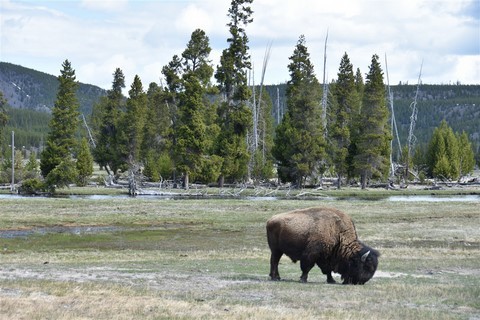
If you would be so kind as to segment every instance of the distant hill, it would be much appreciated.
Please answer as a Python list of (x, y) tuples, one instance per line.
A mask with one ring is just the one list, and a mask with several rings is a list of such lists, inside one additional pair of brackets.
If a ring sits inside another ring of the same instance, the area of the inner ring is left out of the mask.
[[(438, 127), (444, 118), (455, 132), (467, 132), (476, 149), (476, 153), (479, 153), (480, 141), (480, 85), (420, 85), (417, 101), (418, 114), (414, 134), (420, 146), (425, 146), (432, 136), (434, 128)], [(394, 98), (393, 104), (401, 142), (405, 145), (408, 135), (410, 122), (411, 110), (410, 106), (414, 100), (415, 94), (417, 89), (417, 85), (398, 85), (390, 87)]]
[[(20, 109), (27, 109), (39, 111), (50, 112), (54, 104), (58, 87), (58, 83), (57, 76), (51, 75), (31, 69), (5, 62), (0, 62), (0, 88), (9, 105), (13, 108)], [(105, 90), (93, 85), (80, 83), (77, 93), (80, 105), (80, 112), (86, 114), (90, 114), (94, 103), (102, 96), (106, 94)]]
[[(17, 146), (34, 147), (40, 147), (46, 138), (49, 130), (48, 126), (51, 116), (51, 110), (54, 104), (58, 88), (58, 83), (57, 76), (51, 75), (31, 69), (5, 62), (0, 62), (0, 90), (3, 94), (9, 106), (7, 110), (9, 120), (3, 133), (5, 141), (10, 141), (10, 135), (11, 131), (15, 131), (15, 141)], [(80, 83), (77, 93), (80, 105), (80, 112), (86, 115), (90, 114), (93, 106), (101, 96), (105, 95), (106, 91), (96, 86)]]
[[(480, 155), (480, 85), (421, 85), (419, 88), (417, 102), (418, 114), (414, 134), (417, 140), (417, 146), (425, 148), (432, 135), (434, 128), (438, 127), (444, 118), (456, 133), (464, 131), (468, 133), (470, 139), (474, 144), (475, 152)], [(412, 113), (410, 106), (414, 100), (417, 88), (417, 85), (395, 85), (390, 88), (393, 95), (393, 101), (395, 116), (399, 134), (401, 145), (404, 146), (407, 140), (410, 123), (410, 117)], [(286, 106), (285, 92), (286, 90), (286, 84), (265, 86), (270, 96), (273, 103), (273, 115), (277, 124), (283, 113)], [(395, 141), (394, 149), (397, 147), (397, 142)]]

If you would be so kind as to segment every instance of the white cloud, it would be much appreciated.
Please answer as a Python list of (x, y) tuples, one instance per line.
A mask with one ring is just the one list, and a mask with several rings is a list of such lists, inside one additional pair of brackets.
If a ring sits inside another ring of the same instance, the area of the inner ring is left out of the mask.
[(475, 83), (479, 83), (480, 79), (480, 55), (471, 55), (469, 56), (462, 56), (456, 58), (455, 66), (453, 70), (453, 74), (451, 75), (451, 79), (456, 81), (460, 81), (464, 84)]
[(126, 8), (127, 4), (128, 4), (128, 0), (82, 0), (81, 2), (81, 6), (91, 10), (110, 11), (120, 11)]
[(188, 32), (193, 32), (191, 31), (199, 28), (202, 29), (208, 34), (212, 29), (213, 24), (212, 17), (204, 10), (200, 8), (195, 4), (189, 4), (180, 14), (180, 16), (177, 20), (175, 24), (177, 29)]
[[(359, 67), (364, 75), (367, 71), (373, 54), (379, 54), (384, 65), (384, 53), (388, 54), (390, 83), (404, 82), (416, 83), (420, 64), (424, 61), (423, 83), (445, 83), (459, 81), (463, 83), (479, 83), (480, 25), (478, 14), (480, 7), (478, 0), (383, 0), (337, 0), (333, 2), (301, 0), (255, 0), (252, 5), (254, 22), (247, 27), (251, 55), (256, 69), (258, 82), (265, 48), (269, 42), (273, 42), (265, 83), (280, 83), (288, 80), (288, 61), (301, 34), (306, 36), (308, 49), (318, 77), (322, 76), (324, 39), (328, 29), (327, 70), (329, 80), (335, 79), (342, 54), (347, 52), (355, 68)], [(172, 56), (183, 51), (194, 29), (201, 28), (207, 32), (212, 48), (211, 60), (216, 67), (222, 50), (226, 47), (229, 0), (143, 1), (124, 0), (44, 1), (31, 1), (21, 2), (1, 0), (1, 59), (57, 75), (63, 60), (68, 58), (77, 72), (79, 81), (110, 87), (114, 70), (118, 67), (125, 71), (127, 87), (137, 73), (146, 87), (150, 81), (158, 82), (161, 75), (161, 67), (169, 62)]]

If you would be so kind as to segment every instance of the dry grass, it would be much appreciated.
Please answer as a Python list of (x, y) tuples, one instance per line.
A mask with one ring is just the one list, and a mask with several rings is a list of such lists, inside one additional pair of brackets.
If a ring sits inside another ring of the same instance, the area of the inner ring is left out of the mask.
[[(198, 200), (170, 201), (130, 199), (89, 200), (85, 199), (25, 199), (14, 201), (1, 199), (0, 229), (89, 225), (109, 225), (124, 228), (100, 233), (47, 233), (12, 239), (0, 239), (0, 318), (13, 319), (312, 319), (475, 319), (480, 317), (480, 204), (476, 202), (449, 202), (433, 205), (427, 202), (413, 203), (378, 201), (296, 201)], [(272, 282), (268, 280), (269, 252), (265, 239), (265, 220), (273, 214), (291, 209), (322, 204), (334, 206), (348, 212), (355, 221), (360, 238), (381, 251), (379, 270), (373, 279), (363, 286), (327, 285), (325, 278), (318, 269), (312, 270), (308, 285), (299, 283), (300, 267), (285, 258), (281, 259), (280, 272), (284, 281)]]

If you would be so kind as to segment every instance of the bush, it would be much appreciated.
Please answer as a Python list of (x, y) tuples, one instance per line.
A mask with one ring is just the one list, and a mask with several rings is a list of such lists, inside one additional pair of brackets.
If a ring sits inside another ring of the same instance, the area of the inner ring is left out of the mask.
[(27, 179), (23, 181), (21, 186), (19, 189), (19, 193), (32, 195), (41, 193), (45, 189), (45, 185), (44, 184), (40, 179), (36, 178), (30, 178), (32, 179)]

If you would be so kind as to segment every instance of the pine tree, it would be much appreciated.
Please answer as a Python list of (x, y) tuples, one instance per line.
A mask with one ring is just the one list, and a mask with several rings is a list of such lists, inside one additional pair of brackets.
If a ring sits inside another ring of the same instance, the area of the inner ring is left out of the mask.
[(122, 117), (121, 125), (119, 129), (122, 137), (118, 150), (123, 161), (130, 167), (140, 164), (140, 152), (143, 138), (147, 107), (147, 96), (143, 89), (143, 85), (138, 75), (135, 75), (133, 82), (129, 91), (129, 97), (126, 103), (126, 111)]
[(273, 154), (277, 162), (279, 176), (283, 182), (292, 181), (299, 187), (303, 186), (305, 178), (321, 173), (326, 162), (324, 131), (322, 126), (320, 101), (321, 97), (320, 85), (315, 75), (314, 71), (305, 42), (305, 38), (302, 34), (298, 41), (293, 54), (290, 58), (289, 70), (291, 79), (288, 81), (286, 94), (287, 98), (287, 111), (281, 123), (276, 130), (275, 145), (273, 149)]
[(364, 90), (363, 101), (359, 119), (359, 134), (357, 142), (356, 140), (357, 153), (354, 157), (354, 166), (360, 177), (362, 189), (365, 189), (369, 179), (374, 178), (378, 179), (383, 178), (388, 174), (389, 164), (390, 144), (391, 136), (388, 123), (388, 110), (386, 106), (385, 95), (385, 88), (383, 80), (383, 72), (380, 65), (378, 55), (373, 55), (371, 64), (366, 79)]
[(350, 131), (350, 144), (348, 150), (348, 154), (346, 158), (347, 172), (347, 179), (352, 179), (355, 177), (356, 173), (354, 162), (354, 160), (357, 155), (358, 151), (357, 144), (360, 137), (360, 129), (362, 125), (361, 120), (361, 114), (362, 102), (364, 90), (364, 85), (363, 78), (361, 72), (358, 67), (355, 74), (355, 83), (356, 93), (359, 100), (357, 106), (356, 104), (357, 109), (352, 111), (350, 115), (351, 119), (349, 131)]
[(353, 71), (353, 67), (347, 54), (345, 53), (341, 60), (338, 75), (338, 79), (333, 88), (334, 104), (332, 104), (332, 109), (330, 113), (330, 127), (328, 131), (331, 145), (330, 151), (332, 160), (338, 177), (338, 182), (337, 187), (341, 188), (341, 180), (348, 172), (348, 166), (347, 159), (351, 141), (352, 117), (357, 114), (360, 107), (360, 103), (355, 81), (355, 77)]
[(146, 177), (152, 181), (156, 182), (160, 180), (160, 177), (156, 163), (154, 154), (153, 150), (150, 150), (146, 156), (145, 156), (143, 161), (144, 165), (144, 168), (143, 173)]
[[(172, 115), (169, 109), (170, 104), (167, 102), (168, 94), (159, 86), (155, 83), (150, 83), (147, 93), (147, 117), (144, 128), (142, 145), (141, 150), (141, 157), (142, 161), (148, 168), (147, 173), (143, 173), (153, 181), (159, 181), (160, 177), (160, 168), (157, 167), (158, 159), (162, 156), (165, 160), (165, 155), (170, 158), (168, 163), (171, 163), (171, 157), (172, 141), (171, 137), (172, 127)], [(171, 172), (161, 177), (165, 179), (171, 179)]]
[(69, 154), (59, 162), (59, 164), (53, 168), (47, 176), (45, 180), (45, 186), (47, 191), (51, 192), (55, 192), (56, 188), (61, 188), (68, 187), (72, 183), (76, 182), (78, 177), (78, 172), (76, 167), (76, 163), (70, 154)]
[(427, 154), (427, 160), (428, 174), (432, 177), (437, 177), (443, 179), (457, 179), (460, 174), (460, 168), (459, 145), (456, 137), (453, 131), (446, 121), (443, 119), (439, 127), (435, 128), (431, 139), (429, 143)]
[(460, 176), (464, 176), (474, 171), (475, 163), (475, 157), (472, 146), (471, 142), (469, 141), (467, 133), (463, 130), (462, 133), (457, 135), (457, 139), (459, 151), (459, 165), (460, 163), (459, 170)]
[(207, 183), (217, 182), (221, 174), (221, 170), (223, 161), (221, 157), (216, 154), (216, 144), (221, 131), (219, 123), (217, 111), (218, 107), (218, 100), (213, 103), (207, 103), (205, 113), (205, 137), (205, 150), (206, 154), (203, 163), (202, 170), (198, 174), (198, 179)]
[(185, 50), (182, 54), (183, 69), (182, 84), (183, 90), (179, 96), (177, 138), (175, 148), (177, 168), (183, 173), (184, 179), (184, 187), (188, 190), (190, 175), (201, 172), (206, 153), (207, 142), (206, 129), (206, 118), (205, 118), (207, 99), (203, 99), (210, 85), (210, 79), (213, 73), (213, 68), (210, 63), (209, 56), (211, 50), (208, 38), (203, 30), (198, 29), (193, 32)]
[[(357, 94), (361, 97), (363, 97), (365, 87), (363, 79), (362, 74), (359, 68), (357, 68), (355, 75), (355, 85), (357, 90)], [(360, 113), (361, 109), (361, 103), (360, 104), (360, 109), (357, 110), (354, 110), (354, 114), (356, 112)]]
[(199, 81), (194, 74), (189, 73), (185, 77), (185, 90), (181, 97), (181, 101), (179, 113), (180, 122), (178, 127), (178, 131), (176, 147), (177, 168), (184, 174), (184, 186), (188, 191), (189, 185), (189, 177), (196, 172), (201, 171), (202, 161), (206, 147), (205, 143), (206, 135), (205, 137), (204, 106), (202, 102), (203, 91)]
[(213, 68), (209, 57), (211, 50), (209, 39), (205, 32), (201, 29), (197, 29), (191, 34), (191, 38), (188, 43), (186, 48), (182, 54), (184, 72), (187, 74), (194, 74), (204, 89), (208, 89), (210, 86), (210, 80), (213, 74)]
[(29, 159), (24, 168), (25, 172), (24, 179), (29, 179), (38, 178), (39, 172), (39, 166), (38, 161), (37, 161), (35, 152), (30, 152)]
[[(79, 120), (79, 105), (76, 93), (78, 86), (75, 75), (75, 72), (68, 60), (65, 60), (62, 65), (61, 75), (58, 78), (59, 82), (59, 86), (55, 103), (52, 112), (52, 118), (49, 125), (50, 131), (47, 138), (45, 150), (41, 153), (41, 164), (40, 166), (42, 174), (47, 179), (47, 183), (51, 188), (55, 185), (60, 186), (65, 186), (74, 181), (77, 177), (73, 175), (75, 168), (72, 155), (76, 150), (77, 143), (75, 135), (78, 128)], [(54, 175), (50, 178), (49, 175), (55, 169)], [(73, 168), (68, 167), (73, 165)]]
[(78, 186), (86, 186), (88, 182), (88, 178), (93, 174), (93, 159), (88, 142), (86, 138), (82, 138), (77, 155), (76, 167), (78, 174)]
[(208, 144), (207, 127), (207, 110), (210, 103), (206, 96), (211, 87), (210, 80), (214, 71), (209, 58), (210, 51), (209, 39), (203, 30), (197, 28), (192, 34), (186, 48), (180, 57), (174, 54), (171, 62), (161, 70), (167, 82), (168, 98), (172, 116), (172, 157), (175, 161), (175, 168), (182, 174), (184, 187), (189, 189), (189, 181), (192, 176), (198, 177), (202, 171), (204, 165), (208, 162), (207, 151)]
[(220, 59), (220, 64), (217, 68), (215, 76), (219, 84), (220, 90), (226, 97), (228, 103), (241, 104), (250, 97), (250, 92), (247, 83), (246, 69), (251, 69), (250, 57), (248, 53), (248, 39), (245, 28), (248, 24), (254, 22), (251, 16), (253, 12), (250, 5), (254, 0), (232, 0), (231, 5), (228, 11), (228, 17), (232, 20), (227, 24), (231, 37), (227, 39), (230, 48), (224, 49)]
[(108, 91), (106, 99), (101, 104), (97, 105), (97, 110), (94, 110), (94, 115), (98, 120), (93, 121), (98, 124), (97, 133), (97, 143), (93, 154), (95, 160), (100, 166), (105, 168), (109, 174), (115, 175), (119, 169), (125, 167), (121, 154), (118, 134), (119, 134), (118, 128), (121, 116), (125, 109), (125, 99), (122, 93), (122, 89), (125, 88), (125, 78), (121, 69), (117, 68), (113, 75), (112, 89)]
[(254, 20), (250, 17), (254, 11), (249, 6), (254, 0), (232, 0), (228, 13), (231, 20), (227, 25), (231, 36), (227, 40), (229, 47), (222, 52), (215, 76), (225, 100), (219, 108), (219, 124), (221, 129), (217, 142), (216, 154), (223, 159), (219, 186), (222, 186), (225, 178), (233, 180), (242, 179), (246, 177), (248, 169), (248, 162), (250, 158), (246, 143), (246, 137), (251, 124), (251, 111), (246, 104), (251, 95), (247, 81), (246, 70), (251, 68), (248, 43), (245, 27)]

